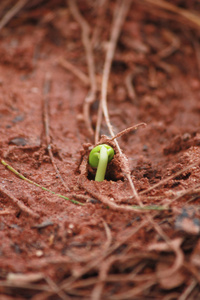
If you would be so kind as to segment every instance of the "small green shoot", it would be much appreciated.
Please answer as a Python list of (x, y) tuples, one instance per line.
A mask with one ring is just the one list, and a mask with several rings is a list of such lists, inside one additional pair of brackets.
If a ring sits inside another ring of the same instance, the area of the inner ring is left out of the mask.
[(107, 168), (107, 164), (111, 161), (114, 156), (114, 151), (112, 147), (106, 144), (102, 144), (97, 146), (92, 149), (89, 155), (89, 163), (91, 167), (96, 168), (97, 168), (96, 176), (95, 177), (95, 181), (101, 182), (102, 181), (105, 179), (106, 170)]

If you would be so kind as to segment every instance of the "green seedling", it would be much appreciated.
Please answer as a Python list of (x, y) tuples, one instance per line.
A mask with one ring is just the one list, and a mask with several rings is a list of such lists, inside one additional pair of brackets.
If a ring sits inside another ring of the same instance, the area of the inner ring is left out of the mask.
[(95, 181), (101, 182), (102, 181), (105, 179), (105, 176), (108, 163), (111, 161), (114, 155), (114, 151), (112, 147), (106, 144), (102, 144), (97, 146), (92, 149), (89, 155), (89, 163), (92, 168), (97, 168), (96, 176), (95, 177)]

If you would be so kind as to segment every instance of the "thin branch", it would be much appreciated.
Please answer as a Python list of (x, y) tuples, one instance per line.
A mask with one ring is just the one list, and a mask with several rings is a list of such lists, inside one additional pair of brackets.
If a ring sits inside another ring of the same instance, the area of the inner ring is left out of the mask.
[(160, 0), (143, 0), (143, 2), (146, 2), (154, 5), (155, 6), (162, 8), (160, 9), (165, 9), (169, 11), (177, 14), (180, 15), (188, 20), (195, 25), (200, 26), (200, 16), (189, 11), (185, 9), (178, 7), (173, 4), (170, 3), (166, 1)]
[[(107, 104), (107, 96), (108, 82), (111, 69), (111, 65), (113, 60), (114, 55), (121, 29), (130, 7), (132, 0), (125, 0), (120, 4), (118, 5), (116, 10), (114, 14), (114, 18), (111, 32), (111, 36), (106, 54), (105, 62), (103, 72), (102, 82), (101, 89), (101, 99), (100, 103), (97, 123), (95, 136), (95, 140), (98, 140), (99, 133), (97, 130), (101, 129), (100, 128), (101, 116), (103, 112), (105, 118), (106, 124), (113, 139), (115, 136), (110, 121)], [(123, 164), (123, 169), (131, 187), (133, 194), (137, 201), (140, 206), (143, 206), (138, 194), (132, 181), (130, 172), (127, 159), (122, 152), (120, 147), (116, 139), (114, 141), (122, 160)]]
[(134, 125), (132, 126), (123, 130), (110, 139), (110, 141), (112, 141), (122, 136), (123, 135), (128, 134), (128, 133), (137, 129), (140, 127), (146, 127), (146, 123), (140, 123), (136, 125)]
[[(127, 14), (132, 1), (133, 0), (125, 0), (121, 2), (123, 3), (118, 5), (114, 14), (113, 23), (112, 25), (110, 41), (109, 41), (104, 65), (102, 78), (101, 93), (100, 108), (102, 111), (104, 115), (107, 126), (112, 137), (114, 136), (113, 130), (110, 121), (107, 105), (107, 96), (108, 84), (111, 68), (112, 63), (117, 43), (121, 30), (123, 24)], [(117, 147), (119, 148), (119, 152), (121, 152), (121, 150), (118, 145)], [(98, 135), (98, 132), (96, 132), (96, 135)], [(97, 127), (99, 127), (98, 124)]]
[(51, 289), (56, 294), (63, 300), (69, 300), (72, 298), (70, 298), (61, 290), (60, 289), (54, 281), (49, 277), (45, 277), (46, 282), (47, 282)]
[(0, 212), (0, 216), (12, 214), (15, 214), (17, 212), (13, 210), (11, 210), (6, 209), (1, 211)]
[[(129, 258), (132, 259), (133, 257), (131, 254), (130, 257), (127, 255), (123, 255), (123, 254), (119, 256), (115, 254), (113, 254), (113, 255), (104, 260), (100, 266), (99, 274), (98, 279), (95, 286), (94, 287), (91, 298), (97, 300), (99, 300), (103, 298), (104, 297), (101, 297), (103, 290), (105, 284), (110, 281), (109, 280), (108, 277), (109, 269), (111, 269), (111, 266), (116, 264), (117, 261), (121, 261), (122, 262)], [(137, 265), (137, 267), (135, 267), (134, 272), (131, 273), (131, 280), (133, 283), (135, 275), (137, 274), (143, 269), (144, 265), (144, 263)], [(151, 281), (153, 279), (152, 276), (150, 277)]]
[(99, 272), (98, 281), (93, 290), (91, 294), (91, 299), (100, 300), (103, 298), (102, 295), (103, 290), (106, 280), (110, 266), (112, 262), (113, 261), (108, 261), (114, 259), (111, 257), (110, 259), (104, 260), (100, 266), (101, 266)]
[(200, 184), (195, 185), (193, 188), (191, 188), (187, 189), (180, 192), (179, 192), (180, 194), (170, 201), (170, 205), (179, 199), (187, 195), (195, 194), (199, 192), (200, 192), (200, 188), (199, 190)]
[(0, 30), (17, 14), (25, 5), (29, 0), (19, 0), (3, 17), (0, 22)]
[(110, 246), (112, 241), (112, 236), (111, 231), (107, 223), (102, 219), (102, 220), (106, 234), (106, 237), (107, 239), (104, 246), (104, 250), (105, 252), (108, 248), (109, 249)]
[(196, 286), (197, 285), (197, 281), (196, 279), (192, 279), (190, 283), (184, 291), (179, 298), (179, 300), (185, 300), (189, 299), (189, 297), (192, 292)]
[(77, 4), (75, 0), (68, 0), (67, 2), (69, 6), (71, 12), (74, 18), (79, 24), (81, 28), (82, 32), (82, 41), (85, 49), (87, 62), (89, 78), (90, 80), (90, 91), (89, 91), (87, 96), (85, 99), (83, 107), (83, 114), (88, 131), (91, 137), (94, 133), (92, 128), (90, 116), (90, 108), (91, 104), (95, 101), (97, 89), (96, 77), (95, 72), (95, 67), (93, 51), (92, 43), (90, 37), (90, 29), (89, 25), (85, 19), (81, 14), (78, 8)]
[(94, 48), (98, 47), (101, 42), (100, 40), (100, 36), (104, 26), (103, 25), (105, 22), (106, 10), (109, 3), (109, 1), (107, 0), (99, 0), (97, 3), (97, 8), (98, 14), (96, 20), (96, 25), (93, 31), (91, 41), (92, 45)]
[(163, 239), (169, 247), (174, 253), (176, 257), (175, 258), (174, 262), (170, 268), (166, 270), (162, 271), (159, 271), (157, 274), (158, 278), (170, 277), (171, 276), (180, 269), (180, 268), (183, 264), (184, 260), (184, 254), (181, 248), (180, 249), (180, 244), (174, 244), (172, 240), (168, 237), (159, 225), (154, 221), (152, 216), (150, 215), (151, 214), (147, 215), (147, 218), (157, 232)]
[(106, 253), (109, 249), (111, 245), (112, 240), (112, 236), (111, 231), (109, 227), (103, 219), (102, 220), (106, 235), (106, 241), (96, 250), (98, 251), (93, 251), (92, 253), (87, 251), (87, 254), (82, 254), (80, 257), (79, 253), (77, 256), (74, 252), (74, 251), (67, 250), (66, 255), (71, 259), (75, 261), (80, 263), (84, 263), (88, 264), (88, 262), (89, 262), (94, 259), (94, 260), (102, 253)]
[(125, 234), (121, 234), (121, 238), (120, 241), (118, 241), (113, 245), (109, 248), (107, 252), (103, 252), (101, 256), (97, 257), (93, 260), (90, 262), (78, 272), (76, 273), (78, 274), (74, 275), (67, 279), (62, 282), (60, 286), (62, 289), (66, 290), (79, 278), (85, 274), (93, 268), (101, 263), (107, 257), (113, 252), (117, 250), (123, 243), (125, 243), (131, 238), (141, 229), (146, 225), (148, 224), (148, 221), (147, 220), (143, 220), (138, 226), (132, 229), (132, 230)]
[(160, 209), (159, 209), (158, 205), (157, 207), (151, 206), (137, 205), (120, 205), (116, 204), (113, 200), (110, 200), (110, 197), (105, 196), (101, 194), (98, 190), (96, 191), (93, 190), (87, 186), (88, 185), (83, 183), (85, 182), (79, 182), (79, 185), (83, 188), (93, 197), (98, 200), (111, 209), (115, 211), (142, 213), (142, 214), (147, 213), (150, 211), (156, 210), (168, 210), (168, 208), (164, 207), (160, 207)]
[(90, 85), (90, 81), (87, 75), (86, 75), (79, 69), (74, 65), (65, 59), (61, 57), (59, 57), (57, 63), (58, 61), (58, 64), (75, 75), (78, 79), (82, 81), (84, 85), (88, 87)]
[(157, 280), (153, 279), (140, 285), (130, 289), (125, 292), (114, 295), (109, 298), (111, 300), (118, 300), (133, 299), (139, 294), (143, 292), (147, 289), (151, 287), (157, 283)]
[(160, 181), (149, 188), (140, 192), (139, 194), (141, 195), (145, 194), (158, 187), (164, 184), (185, 172), (196, 166), (200, 163), (200, 161), (196, 162), (186, 167), (172, 175)]
[(9, 191), (1, 184), (0, 185), (0, 192), (9, 197), (9, 199), (11, 199), (14, 204), (19, 207), (20, 210), (26, 213), (35, 218), (39, 218), (40, 217), (39, 214), (35, 213), (32, 209), (28, 208), (23, 202), (19, 200)]
[(171, 32), (166, 30), (166, 31), (163, 32), (165, 39), (166, 39), (171, 43), (168, 46), (158, 52), (157, 55), (160, 58), (166, 58), (173, 54), (174, 52), (180, 48), (180, 38), (179, 40), (178, 36)]
[(49, 107), (49, 99), (48, 95), (50, 90), (51, 82), (51, 75), (48, 73), (47, 73), (45, 78), (43, 94), (44, 94), (43, 100), (44, 118), (44, 123), (46, 139), (47, 147), (48, 152), (53, 166), (55, 171), (66, 191), (67, 191), (71, 190), (69, 188), (64, 181), (56, 164), (52, 151), (52, 147), (49, 130), (49, 115), (48, 111)]
[(134, 75), (134, 72), (132, 72), (128, 74), (125, 79), (125, 84), (127, 89), (128, 95), (131, 100), (134, 105), (135, 103), (137, 98), (136, 94), (132, 81), (134, 77), (135, 73)]

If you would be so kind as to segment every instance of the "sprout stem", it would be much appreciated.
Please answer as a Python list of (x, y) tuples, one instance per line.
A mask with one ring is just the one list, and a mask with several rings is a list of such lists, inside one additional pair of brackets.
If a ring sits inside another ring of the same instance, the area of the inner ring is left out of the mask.
[(106, 178), (105, 177), (108, 161), (108, 155), (107, 150), (105, 146), (102, 146), (100, 150), (99, 161), (96, 174), (95, 179), (95, 181), (101, 182), (102, 181)]

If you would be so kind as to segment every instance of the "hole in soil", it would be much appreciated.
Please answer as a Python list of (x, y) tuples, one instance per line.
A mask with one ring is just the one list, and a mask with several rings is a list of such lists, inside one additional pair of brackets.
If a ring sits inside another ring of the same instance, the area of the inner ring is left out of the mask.
[[(118, 162), (115, 162), (114, 158), (108, 165), (106, 172), (105, 179), (105, 180), (110, 181), (116, 181), (114, 182), (121, 180), (119, 181), (124, 181), (124, 177), (119, 164)], [(94, 169), (89, 166), (88, 171), (87, 169), (88, 173), (87, 178), (90, 180), (95, 180), (96, 170), (97, 169)]]
[(184, 248), (184, 252), (188, 254), (192, 254), (191, 253), (194, 249), (198, 241), (198, 238), (193, 236), (186, 236), (181, 247), (183, 250)]
[(180, 185), (180, 182), (174, 182), (171, 186), (171, 188), (174, 188)]
[(16, 216), (16, 218), (20, 218), (21, 214), (21, 211), (19, 211)]
[(127, 70), (127, 64), (121, 61), (115, 61), (117, 60), (113, 61), (112, 66), (112, 70), (115, 72), (122, 72)]
[(190, 177), (191, 173), (192, 172), (187, 172), (189, 173), (178, 175), (180, 176), (175, 177), (175, 180), (186, 180)]
[[(114, 182), (121, 180), (119, 181), (124, 181), (123, 175), (122, 177), (120, 174), (120, 177), (118, 173), (117, 175), (115, 174), (110, 172), (109, 174), (109, 171), (107, 175), (106, 173), (105, 180), (108, 181), (116, 181)], [(90, 180), (95, 180), (95, 172), (90, 172), (89, 170), (87, 178)]]

